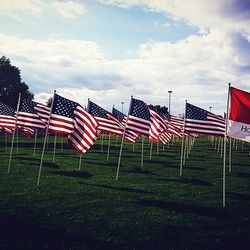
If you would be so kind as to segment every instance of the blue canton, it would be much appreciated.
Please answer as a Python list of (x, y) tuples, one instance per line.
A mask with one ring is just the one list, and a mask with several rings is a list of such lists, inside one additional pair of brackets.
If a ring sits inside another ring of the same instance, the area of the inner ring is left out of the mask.
[(73, 118), (75, 109), (78, 105), (77, 103), (60, 96), (56, 94), (55, 93), (54, 98), (52, 110), (52, 113), (55, 114), (71, 118)]
[(0, 103), (0, 115), (13, 116), (14, 116), (15, 112), (15, 110), (9, 106), (1, 102)]
[(204, 110), (188, 103), (186, 105), (186, 118), (190, 119), (201, 120), (207, 120), (207, 111)]
[(107, 120), (107, 115), (109, 112), (99, 106), (91, 101), (89, 101), (88, 104), (88, 113), (89, 113), (94, 116), (97, 117), (106, 118)]
[(129, 111), (129, 115), (130, 115), (146, 120), (150, 121), (150, 114), (149, 110), (147, 106), (143, 101), (132, 98), (131, 103), (130, 109)]

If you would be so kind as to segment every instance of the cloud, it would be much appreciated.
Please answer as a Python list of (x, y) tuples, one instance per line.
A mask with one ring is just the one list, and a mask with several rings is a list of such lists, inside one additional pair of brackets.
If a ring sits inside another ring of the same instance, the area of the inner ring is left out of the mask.
[[(192, 35), (175, 43), (165, 42), (150, 42), (142, 44), (138, 47), (137, 56), (131, 59), (117, 60), (108, 59), (98, 44), (90, 41), (62, 39), (50, 39), (42, 40), (22, 39), (0, 33), (0, 53), (10, 58), (12, 63), (20, 68), (23, 79), (36, 94), (36, 99), (40, 101), (44, 98), (50, 96), (54, 89), (57, 89), (59, 94), (79, 102), (85, 106), (88, 98), (109, 109), (114, 104), (119, 106), (122, 100), (128, 106), (131, 94), (136, 98), (144, 100), (148, 103), (164, 105), (168, 104), (168, 90), (173, 90), (171, 110), (177, 114), (182, 112), (185, 99), (196, 105), (206, 108), (213, 105), (213, 110), (221, 113), (225, 110), (228, 81), (234, 83), (247, 90), (247, 83), (250, 79), (247, 69), (249, 62), (247, 56), (243, 57), (245, 51), (238, 51), (239, 46), (243, 50), (242, 42), (245, 49), (249, 50), (248, 41), (244, 36), (237, 33), (226, 34), (214, 29), (208, 33)], [(238, 56), (239, 61), (235, 60)]]
[(83, 4), (72, 2), (74, 1), (70, 1), (64, 2), (55, 1), (51, 3), (51, 6), (63, 17), (70, 18), (74, 18), (85, 13), (86, 13), (86, 8)]
[(46, 4), (44, 1), (38, 0), (18, 0), (20, 1), (13, 0), (9, 0), (7, 1), (1, 1), (0, 8), (0, 15), (3, 16), (7, 16), (17, 18), (17, 16), (21, 13), (29, 14), (37, 16), (41, 15), (44, 10), (45, 8), (46, 10)]
[(86, 13), (86, 8), (84, 4), (73, 1), (72, 0), (68, 1), (67, 0), (63, 1), (52, 1), (46, 0), (48, 1), (36, 0), (10, 0), (6, 1), (1, 1), (0, 8), (0, 16), (6, 16), (11, 17), (17, 19), (21, 21), (21, 17), (19, 16), (26, 15), (31, 15), (41, 17), (46, 12), (51, 10), (51, 9), (57, 13), (61, 16), (65, 18), (74, 18), (78, 16), (82, 15)]
[(250, 7), (249, 0), (216, 0), (218, 1), (204, 0), (200, 1), (194, 0), (186, 0), (185, 2), (181, 0), (112, 0), (101, 0), (99, 1), (106, 4), (115, 5), (125, 8), (130, 8), (135, 6), (139, 6), (143, 7), (148, 10), (165, 14), (170, 17), (174, 19), (179, 20), (186, 21), (187, 24), (196, 26), (200, 28), (200, 29), (221, 28), (221, 30), (233, 30), (244, 29), (250, 32), (249, 20), (250, 14)]

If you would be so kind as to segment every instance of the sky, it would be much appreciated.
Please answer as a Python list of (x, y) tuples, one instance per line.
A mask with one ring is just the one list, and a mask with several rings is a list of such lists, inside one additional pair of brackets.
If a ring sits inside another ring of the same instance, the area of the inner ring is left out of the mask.
[(36, 101), (45, 103), (55, 90), (61, 95), (86, 106), (88, 98), (97, 104), (110, 111), (113, 105), (121, 111), (123, 102), (123, 111), (127, 112), (132, 94), (134, 98), (143, 100), (148, 104), (168, 106), (169, 102), (169, 95), (168, 91), (172, 91), (171, 98), (171, 114), (178, 115), (184, 112), (185, 100), (192, 104), (208, 110), (210, 106), (213, 113), (222, 114), (226, 109), (228, 86), (229, 81), (235, 87), (250, 92), (250, 0), (244, 0), (96, 0), (0, 0), (0, 56), (5, 56), (10, 59), (11, 63), (21, 69), (21, 76), (35, 96)]

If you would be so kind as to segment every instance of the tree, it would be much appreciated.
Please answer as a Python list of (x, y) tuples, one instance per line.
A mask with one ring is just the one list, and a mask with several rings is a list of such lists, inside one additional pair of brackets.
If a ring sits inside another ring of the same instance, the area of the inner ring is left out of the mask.
[(52, 103), (52, 97), (51, 97), (47, 100), (46, 105), (49, 107), (51, 107)]
[(20, 71), (17, 66), (12, 66), (10, 60), (4, 56), (3, 55), (0, 59), (0, 101), (16, 109), (17, 105), (18, 97), (19, 93), (21, 93), (22, 97), (33, 99), (34, 95), (33, 93), (29, 91), (29, 87), (27, 86), (25, 82), (22, 82)]

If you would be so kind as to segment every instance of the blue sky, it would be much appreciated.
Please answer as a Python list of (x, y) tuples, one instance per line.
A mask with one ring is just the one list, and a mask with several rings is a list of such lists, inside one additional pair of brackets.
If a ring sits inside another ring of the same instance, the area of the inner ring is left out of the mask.
[(168, 90), (173, 90), (171, 111), (176, 114), (182, 113), (186, 99), (191, 103), (206, 109), (212, 105), (214, 112), (221, 113), (225, 110), (227, 90), (227, 83), (232, 82), (233, 86), (250, 91), (250, 60), (248, 55), (250, 46), (250, 7), (247, 0), (238, 1), (234, 0), (203, 1), (191, 0), (184, 1), (178, 0), (81, 0), (30, 0), (8, 1), (0, 0), (0, 54), (9, 57), (12, 63), (20, 68), (23, 79), (34, 93), (37, 101), (45, 102), (54, 89), (64, 96), (85, 105), (88, 97), (108, 110), (114, 103), (119, 108), (124, 100), (124, 111), (128, 107), (130, 95), (153, 104), (168, 105)]

